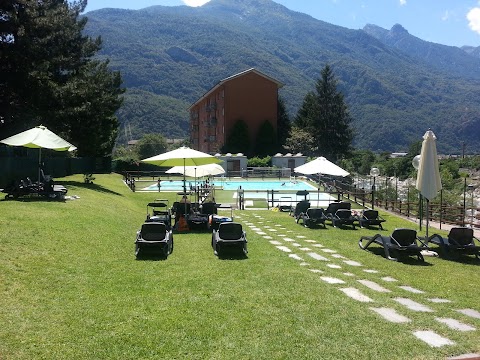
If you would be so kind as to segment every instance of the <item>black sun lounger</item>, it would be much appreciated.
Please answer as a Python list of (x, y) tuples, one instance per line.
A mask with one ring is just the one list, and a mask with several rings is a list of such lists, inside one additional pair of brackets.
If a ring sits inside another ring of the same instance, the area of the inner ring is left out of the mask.
[(327, 218), (324, 213), (324, 209), (322, 208), (308, 208), (305, 212), (300, 214), (297, 219), (297, 224), (301, 220), (304, 226), (309, 228), (321, 224), (325, 229), (325, 221)]
[(380, 216), (377, 210), (367, 209), (369, 210), (364, 210), (360, 215), (358, 220), (361, 227), (364, 228), (362, 227), (378, 226), (380, 230), (383, 230), (382, 223), (386, 221), (385, 219)]
[(142, 225), (141, 230), (137, 231), (135, 243), (135, 255), (138, 259), (144, 252), (155, 254), (158, 254), (165, 258), (173, 252), (173, 235), (171, 230), (167, 231), (166, 225), (162, 222), (147, 222)]
[[(403, 228), (395, 229), (391, 235), (384, 236), (377, 234), (371, 237), (367, 236), (361, 237), (359, 241), (359, 248), (366, 250), (372, 243), (376, 243), (384, 248), (385, 256), (388, 260), (398, 261), (398, 259), (393, 257), (390, 255), (391, 251), (395, 251), (399, 254), (402, 253), (408, 255), (416, 255), (420, 261), (424, 261), (423, 255), (421, 253), (422, 250), (428, 250), (427, 245), (422, 240), (418, 238), (416, 230)], [(366, 245), (363, 245), (363, 241), (367, 241)]]
[(221, 255), (226, 248), (235, 248), (239, 249), (243, 252), (243, 256), (247, 254), (247, 243), (246, 234), (242, 227), (241, 223), (229, 222), (220, 223), (217, 230), (214, 229), (212, 233), (212, 247), (214, 251), (215, 255)]
[(472, 228), (462, 227), (453, 227), (450, 231), (446, 238), (441, 236), (442, 235), (435, 234), (428, 238), (427, 243), (432, 243), (440, 247), (445, 255), (453, 253), (471, 255), (475, 255), (476, 259), (480, 259), (480, 240), (475, 237)]

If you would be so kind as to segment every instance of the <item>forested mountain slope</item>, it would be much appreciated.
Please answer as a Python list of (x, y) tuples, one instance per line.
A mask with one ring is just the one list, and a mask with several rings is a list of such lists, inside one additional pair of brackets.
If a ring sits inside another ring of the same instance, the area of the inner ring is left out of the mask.
[[(112, 68), (121, 71), (127, 91), (125, 104), (119, 113), (122, 129), (119, 143), (125, 142), (130, 135), (124, 128), (130, 129), (134, 139), (147, 132), (159, 132), (169, 137), (188, 136), (188, 107), (221, 79), (253, 67), (285, 84), (280, 93), (287, 105), (292, 119), (307, 92), (312, 90), (323, 66), (327, 63), (332, 65), (352, 114), (356, 131), (355, 146), (376, 151), (405, 151), (411, 142), (420, 140), (426, 130), (432, 128), (438, 138), (439, 152), (461, 153), (461, 143), (465, 141), (470, 149), (480, 150), (480, 143), (476, 139), (480, 133), (480, 79), (433, 66), (425, 59), (420, 59), (382, 41), (363, 30), (352, 30), (326, 23), (304, 14), (292, 11), (270, 0), (212, 0), (200, 8), (183, 6), (173, 7), (155, 6), (140, 10), (103, 9), (85, 14), (89, 19), (87, 30), (89, 35), (102, 37), (104, 42), (101, 55), (110, 58)], [(480, 59), (458, 49), (474, 67), (480, 65)]]

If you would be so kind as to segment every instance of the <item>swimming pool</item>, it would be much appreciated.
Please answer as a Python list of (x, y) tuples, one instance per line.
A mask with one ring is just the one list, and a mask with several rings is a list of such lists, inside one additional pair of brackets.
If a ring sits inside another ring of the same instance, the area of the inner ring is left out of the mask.
[[(214, 179), (212, 182), (213, 185), (224, 190), (234, 191), (239, 189), (239, 187), (246, 191), (261, 191), (266, 192), (267, 190), (282, 191), (294, 192), (302, 190), (309, 190), (307, 191), (318, 190), (315, 187), (303, 181), (288, 181), (274, 180), (240, 180), (218, 179)], [(164, 180), (160, 182), (160, 191), (183, 191), (183, 180)], [(156, 183), (141, 189), (144, 191), (158, 191), (158, 185)], [(195, 185), (195, 181), (186, 181), (187, 190)]]
[(299, 181), (291, 182), (293, 181), (270, 180), (225, 180), (219, 182), (215, 180), (214, 184), (223, 188), (223, 190), (237, 190), (241, 187), (244, 191), (254, 191), (258, 190), (265, 191), (269, 190), (294, 192), (302, 190), (316, 190), (315, 187), (303, 181)]

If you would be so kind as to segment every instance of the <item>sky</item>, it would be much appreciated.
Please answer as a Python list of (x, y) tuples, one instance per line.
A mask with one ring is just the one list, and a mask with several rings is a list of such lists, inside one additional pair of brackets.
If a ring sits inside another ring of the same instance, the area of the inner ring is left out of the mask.
[[(308, 14), (317, 19), (351, 29), (361, 29), (367, 24), (373, 24), (389, 30), (394, 24), (400, 24), (412, 35), (424, 40), (446, 45), (459, 46), (467, 45), (476, 47), (480, 46), (480, 0), (273, 0), (291, 10)], [(201, 6), (209, 0), (89, 0), (85, 12), (106, 8), (139, 9), (154, 5), (173, 6), (185, 5), (192, 6)]]

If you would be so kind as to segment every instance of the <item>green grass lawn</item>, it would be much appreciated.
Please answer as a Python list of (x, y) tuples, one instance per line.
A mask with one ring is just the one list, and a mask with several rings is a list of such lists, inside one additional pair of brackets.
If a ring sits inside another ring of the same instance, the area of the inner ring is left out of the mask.
[[(349, 276), (307, 256), (303, 250), (296, 251), (309, 265), (304, 265), (280, 251), (263, 236), (246, 227), (249, 253), (248, 259), (221, 260), (214, 256), (210, 245), (211, 235), (205, 232), (174, 234), (174, 252), (166, 261), (134, 260), (134, 235), (146, 217), (146, 203), (158, 198), (176, 199), (174, 194), (131, 193), (118, 175), (95, 175), (94, 185), (83, 184), (83, 177), (79, 175), (56, 180), (69, 189), (68, 195), (78, 195), (80, 199), (63, 201), (0, 201), (0, 359), (427, 359), (442, 359), (449, 356), (480, 351), (480, 321), (458, 313), (456, 309), (473, 309), (480, 311), (478, 286), (480, 262), (466, 259), (455, 261), (428, 257), (424, 266), (416, 261), (394, 262), (386, 260), (381, 252), (360, 250), (357, 243), (361, 235), (374, 235), (377, 230), (367, 229), (308, 229), (295, 223), (287, 213), (259, 210), (234, 211), (235, 221), (288, 229), (288, 237), (305, 236), (296, 240), (303, 246), (309, 246), (307, 240), (314, 240), (348, 258), (362, 263), (363, 267), (342, 267), (354, 276)], [(429, 329), (454, 341), (455, 345), (433, 348), (413, 336), (412, 331)], [(413, 321), (405, 324), (390, 323), (370, 310), (373, 305), (393, 307)], [(430, 306), (435, 313), (413, 312), (394, 302), (394, 297), (406, 297)], [(453, 318), (476, 327), (475, 331), (457, 332), (434, 320), (435, 317)], [(343, 287), (355, 287), (375, 299), (375, 303), (363, 303), (350, 299), (339, 290)], [(387, 220), (384, 233), (388, 234), (396, 227), (416, 227), (413, 223), (382, 213)], [(356, 281), (365, 278), (391, 289), (392, 293), (376, 293)], [(346, 282), (342, 285), (332, 285), (321, 280), (321, 276), (339, 277)], [(423, 290), (425, 294), (413, 294), (396, 288), (401, 284)], [(452, 300), (449, 304), (427, 303), (426, 297)], [(380, 276), (391, 276), (399, 280), (397, 285), (382, 282)], [(267, 234), (281, 242), (280, 231)], [(379, 273), (365, 273), (363, 269), (373, 269)], [(311, 272), (312, 268), (321, 269), (323, 274)]]

